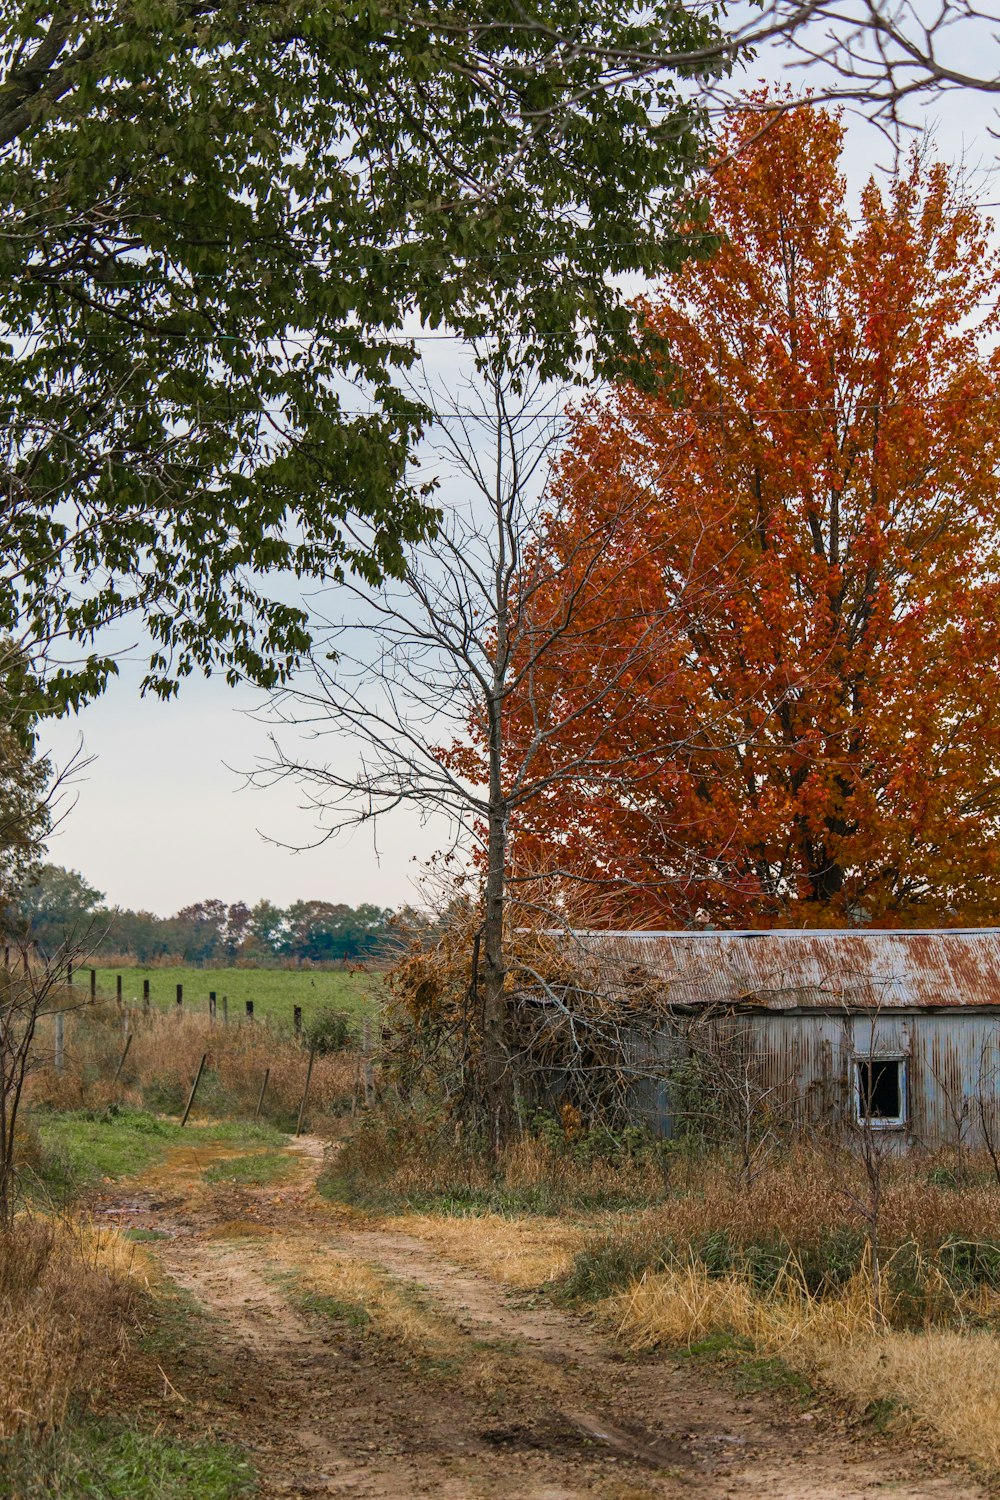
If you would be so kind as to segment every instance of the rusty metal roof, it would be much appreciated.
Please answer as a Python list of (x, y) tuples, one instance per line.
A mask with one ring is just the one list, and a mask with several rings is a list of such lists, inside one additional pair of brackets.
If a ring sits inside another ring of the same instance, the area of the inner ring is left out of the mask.
[(876, 930), (787, 930), (734, 932), (578, 932), (561, 935), (561, 942), (578, 948), (581, 958), (597, 962), (605, 980), (618, 990), (641, 984), (662, 986), (663, 1002), (672, 1005), (740, 1005), (779, 1010), (803, 1008), (894, 1009), (1000, 1006), (1000, 929)]

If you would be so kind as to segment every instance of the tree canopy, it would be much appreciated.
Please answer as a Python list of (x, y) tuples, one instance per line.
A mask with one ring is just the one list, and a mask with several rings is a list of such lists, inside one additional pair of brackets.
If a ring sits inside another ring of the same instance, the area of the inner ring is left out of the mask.
[(48, 759), (38, 753), (35, 718), (28, 704), (34, 697), (34, 680), (22, 651), (11, 640), (0, 637), (0, 916), (37, 869), (45, 839), (51, 826), (50, 793), (53, 772)]
[[(992, 349), (1000, 296), (1000, 267), (983, 217), (966, 198), (958, 176), (917, 150), (896, 177), (868, 182), (855, 209), (839, 169), (843, 127), (831, 113), (798, 108), (774, 123), (761, 149), (742, 150), (760, 115), (735, 120), (720, 146), (721, 165), (711, 181), (711, 224), (723, 242), (717, 257), (688, 265), (643, 307), (651, 326), (668, 341), (679, 380), (670, 400), (626, 381), (580, 411), (554, 483), (547, 549), (558, 559), (604, 527), (606, 560), (580, 580), (575, 634), (554, 643), (533, 701), (513, 704), (507, 732), (523, 739), (537, 733), (538, 715), (565, 726), (549, 753), (567, 755), (576, 737), (596, 746), (569, 795), (530, 804), (519, 817), (514, 842), (522, 870), (554, 870), (565, 895), (585, 893), (599, 918), (657, 926), (711, 920), (749, 924), (933, 923), (995, 918), (1000, 902), (1000, 621), (1000, 357)], [(658, 648), (630, 681), (628, 702), (608, 716), (596, 692), (640, 631), (658, 633)], [(614, 530), (625, 497), (644, 496), (645, 524)]]
[(228, 903), (217, 898), (192, 903), (167, 918), (146, 911), (108, 908), (103, 894), (91, 886), (78, 872), (44, 863), (23, 891), (12, 915), (15, 936), (22, 932), (51, 958), (65, 943), (82, 944), (91, 955), (126, 955), (142, 965), (168, 959), (192, 965), (360, 961), (385, 951), (398, 937), (391, 910), (364, 902), (355, 909), (345, 904), (314, 900), (294, 902), (285, 910), (265, 900), (251, 908), (241, 901)]
[(399, 566), (401, 546), (428, 525), (428, 496), (413, 484), (407, 461), (427, 413), (396, 378), (419, 348), (412, 338), (516, 328), (543, 373), (567, 374), (587, 347), (606, 366), (630, 340), (633, 321), (614, 280), (620, 273), (661, 271), (706, 248), (704, 230), (691, 216), (689, 181), (703, 158), (704, 119), (664, 68), (630, 80), (591, 43), (673, 35), (681, 51), (709, 35), (713, 24), (662, 0), (640, 25), (606, 0), (557, 0), (526, 16), (519, 7), (461, 19), (422, 3), (405, 11), (310, 0), (73, 0), (70, 4), (0, 2), (0, 407), (3, 411), (3, 566), (0, 570), (0, 626), (28, 643), (79, 642), (48, 675), (54, 707), (99, 692), (115, 662), (94, 638), (106, 623), (137, 611), (155, 642), (145, 686), (165, 695), (198, 666), (273, 684), (309, 642), (305, 613), (265, 582), (274, 570), (329, 577), (353, 568), (372, 579)]

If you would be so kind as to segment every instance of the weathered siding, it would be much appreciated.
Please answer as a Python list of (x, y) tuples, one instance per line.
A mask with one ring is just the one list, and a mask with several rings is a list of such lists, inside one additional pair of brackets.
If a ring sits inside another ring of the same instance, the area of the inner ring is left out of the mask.
[[(885, 1131), (903, 1143), (931, 1148), (961, 1141), (972, 1148), (984, 1145), (983, 1122), (1000, 1146), (1000, 1013), (812, 1014), (769, 1012), (708, 1018), (690, 1030), (691, 1044), (710, 1077), (713, 1056), (742, 1057), (763, 1108), (803, 1125), (835, 1130), (855, 1123), (854, 1059), (867, 1056), (900, 1056), (906, 1063), (906, 1126)], [(667, 1078), (639, 1086), (636, 1105), (658, 1131), (671, 1136), (677, 1127)], [(656, 1051), (667, 1073), (670, 1059), (684, 1050), (672, 1025), (664, 1024)]]
[[(650, 1026), (659, 1032), (653, 1050), (664, 1073), (684, 1034), (710, 1076), (723, 1077), (726, 1059), (741, 1056), (761, 1107), (808, 1125), (838, 1128), (856, 1124), (855, 1057), (898, 1057), (906, 1063), (906, 1119), (902, 1127), (878, 1126), (888, 1138), (930, 1148), (959, 1141), (979, 1147), (990, 1134), (1000, 1149), (1000, 929), (877, 930), (864, 929), (727, 932), (588, 932), (553, 934), (559, 946), (591, 973), (594, 988), (649, 1013)], [(636, 1085), (637, 1108), (667, 1134), (674, 1132), (677, 1103), (664, 1076)]]

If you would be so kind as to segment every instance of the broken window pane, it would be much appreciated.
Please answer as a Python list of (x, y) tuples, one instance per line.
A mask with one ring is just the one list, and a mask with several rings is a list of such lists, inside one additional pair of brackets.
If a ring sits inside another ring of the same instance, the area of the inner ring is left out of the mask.
[(858, 1105), (859, 1117), (863, 1120), (900, 1121), (903, 1116), (902, 1077), (902, 1064), (900, 1059), (867, 1058), (856, 1060)]

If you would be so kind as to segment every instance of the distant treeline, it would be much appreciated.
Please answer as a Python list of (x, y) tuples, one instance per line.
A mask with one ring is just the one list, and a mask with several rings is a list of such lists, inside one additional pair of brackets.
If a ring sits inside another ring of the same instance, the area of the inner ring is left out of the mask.
[(298, 901), (284, 909), (264, 900), (251, 907), (240, 901), (229, 904), (219, 899), (199, 901), (164, 919), (150, 912), (107, 908), (104, 897), (76, 872), (53, 865), (43, 865), (36, 881), (21, 897), (15, 923), (20, 933), (50, 956), (67, 943), (79, 943), (94, 955), (123, 955), (144, 966), (171, 959), (190, 965), (216, 966), (239, 963), (347, 962), (381, 957), (397, 946), (404, 932), (428, 925), (425, 917), (408, 909), (398, 912), (366, 903), (356, 907), (319, 900)]

